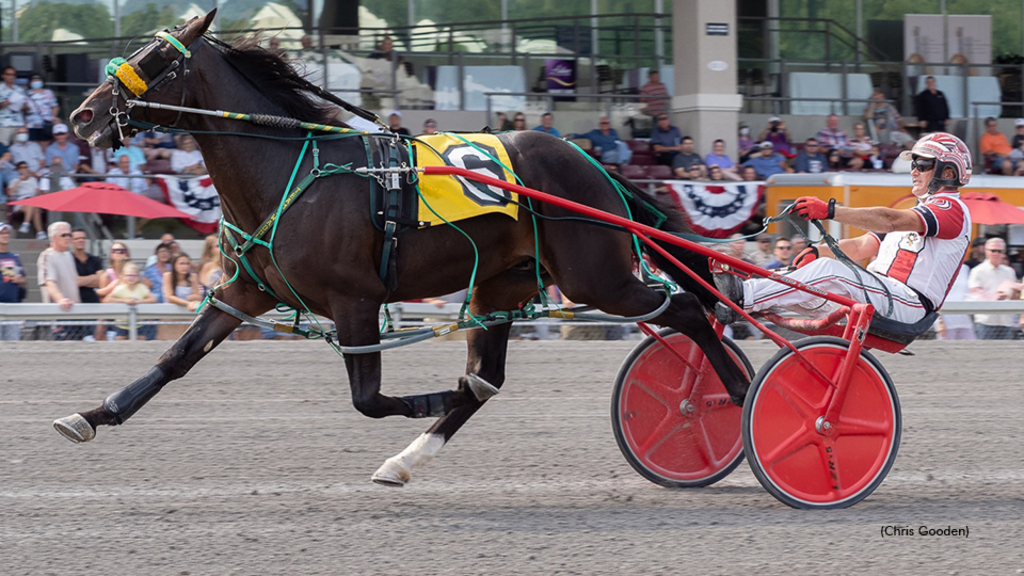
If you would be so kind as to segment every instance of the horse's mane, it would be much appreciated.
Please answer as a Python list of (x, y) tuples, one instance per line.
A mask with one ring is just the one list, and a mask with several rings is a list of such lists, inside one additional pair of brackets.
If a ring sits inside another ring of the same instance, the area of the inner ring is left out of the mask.
[(339, 119), (338, 108), (318, 97), (310, 91), (310, 83), (292, 67), (286, 59), (260, 46), (260, 36), (246, 36), (230, 44), (208, 34), (203, 36), (206, 41), (224, 55), (226, 62), (258, 88), (263, 95), (283, 109), (285, 115), (306, 122), (339, 125), (345, 126)]

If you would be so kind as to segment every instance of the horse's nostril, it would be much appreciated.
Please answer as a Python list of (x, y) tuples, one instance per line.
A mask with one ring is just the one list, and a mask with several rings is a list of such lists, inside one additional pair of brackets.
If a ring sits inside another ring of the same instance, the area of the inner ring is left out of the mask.
[(77, 123), (84, 125), (88, 125), (93, 118), (93, 111), (85, 109), (74, 115), (73, 120)]

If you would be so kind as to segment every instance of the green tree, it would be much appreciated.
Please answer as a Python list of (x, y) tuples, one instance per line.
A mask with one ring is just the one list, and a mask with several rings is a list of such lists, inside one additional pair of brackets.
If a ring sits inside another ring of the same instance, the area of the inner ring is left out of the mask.
[(127, 13), (122, 12), (120, 29), (122, 36), (134, 36), (147, 34), (157, 30), (174, 26), (176, 17), (174, 6), (166, 5), (161, 7), (154, 3), (149, 3), (143, 7)]
[(113, 26), (110, 13), (104, 4), (79, 4), (40, 2), (24, 8), (18, 18), (19, 40), (23, 42), (51, 41), (54, 30), (62, 28), (87, 38), (106, 37), (113, 35)]

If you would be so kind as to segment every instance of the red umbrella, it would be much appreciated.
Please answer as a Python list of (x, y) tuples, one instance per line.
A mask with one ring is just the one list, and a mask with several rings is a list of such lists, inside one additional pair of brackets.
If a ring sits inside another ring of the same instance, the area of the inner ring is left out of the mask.
[(56, 212), (86, 212), (141, 217), (147, 219), (166, 218), (174, 218), (193, 219), (193, 216), (170, 206), (129, 191), (117, 185), (103, 182), (89, 182), (72, 189), (36, 196), (32, 198), (9, 203), (13, 205), (33, 206)]
[(976, 224), (1024, 224), (1024, 210), (1013, 205), (1002, 201), (994, 193), (978, 192), (967, 192), (961, 194), (961, 198), (970, 210), (972, 222)]

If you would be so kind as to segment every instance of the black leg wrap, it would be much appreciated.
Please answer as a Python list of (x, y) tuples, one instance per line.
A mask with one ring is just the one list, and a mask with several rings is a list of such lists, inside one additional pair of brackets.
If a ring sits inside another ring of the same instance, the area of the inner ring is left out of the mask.
[(411, 418), (440, 417), (445, 415), (455, 408), (455, 404), (456, 396), (462, 396), (462, 392), (450, 391), (443, 392), (403, 397), (399, 398), (408, 405), (412, 410)]
[(105, 399), (103, 406), (106, 411), (113, 416), (118, 425), (122, 424), (159, 392), (168, 381), (163, 370), (158, 366), (154, 366), (151, 370), (133, 383), (117, 392), (113, 393)]

